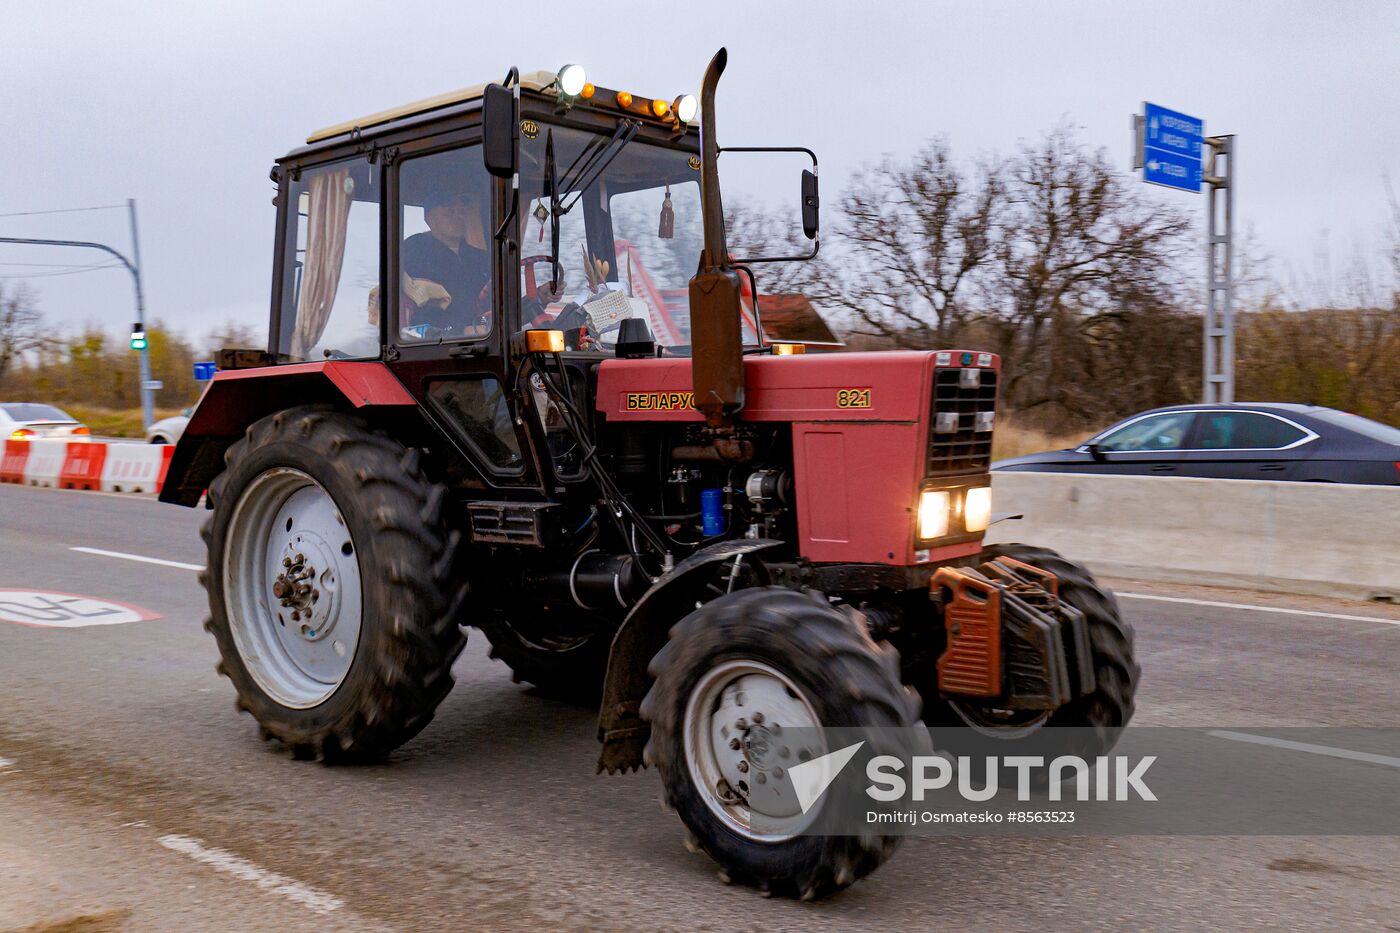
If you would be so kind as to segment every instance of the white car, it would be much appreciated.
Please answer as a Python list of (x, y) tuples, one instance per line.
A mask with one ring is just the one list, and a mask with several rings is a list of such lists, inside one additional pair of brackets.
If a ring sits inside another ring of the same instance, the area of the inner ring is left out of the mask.
[(192, 408), (186, 408), (180, 414), (162, 419), (153, 423), (146, 431), (146, 436), (149, 443), (154, 444), (173, 444), (178, 442), (188, 422)]
[(85, 438), (91, 434), (90, 429), (63, 411), (53, 406), (40, 403), (12, 402), (0, 402), (0, 439), (68, 438), (73, 437)]

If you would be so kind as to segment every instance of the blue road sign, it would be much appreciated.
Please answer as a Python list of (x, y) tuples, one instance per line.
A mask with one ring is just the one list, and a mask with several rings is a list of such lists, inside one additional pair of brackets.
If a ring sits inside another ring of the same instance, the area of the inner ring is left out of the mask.
[(1199, 193), (1202, 180), (1202, 147), (1204, 139), (1204, 125), (1201, 119), (1187, 115), (1147, 102), (1144, 109), (1143, 132), (1143, 181)]
[(216, 363), (212, 361), (193, 362), (193, 372), (195, 380), (200, 381), (206, 381), (212, 379), (217, 369)]

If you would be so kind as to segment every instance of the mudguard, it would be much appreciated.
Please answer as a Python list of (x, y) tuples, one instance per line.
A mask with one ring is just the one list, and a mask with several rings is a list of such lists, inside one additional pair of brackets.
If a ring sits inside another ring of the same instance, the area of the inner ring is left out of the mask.
[(597, 771), (631, 770), (641, 767), (650, 726), (640, 718), (639, 707), (653, 680), (647, 670), (650, 661), (666, 642), (671, 626), (694, 610), (702, 587), (716, 567), (741, 555), (753, 554), (785, 543), (769, 539), (740, 539), (716, 543), (687, 557), (654, 584), (633, 607), (613, 638), (600, 708), (598, 736), (603, 745)]
[(254, 422), (276, 411), (309, 404), (331, 404), (356, 409), (373, 407), (416, 406), (416, 400), (382, 362), (323, 361), (217, 372), (204, 391), (173, 454), (159, 500), (193, 507), (208, 484), (224, 467), (224, 452)]

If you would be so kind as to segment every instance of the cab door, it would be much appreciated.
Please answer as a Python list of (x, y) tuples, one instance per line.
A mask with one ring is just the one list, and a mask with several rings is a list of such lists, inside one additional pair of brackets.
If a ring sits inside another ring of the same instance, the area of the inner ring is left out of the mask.
[(389, 174), (386, 226), (387, 359), (396, 376), (420, 402), (427, 416), (475, 469), (476, 477), (465, 484), (482, 488), (541, 490), (540, 472), (530, 433), (524, 429), (522, 402), (507, 368), (508, 313), (511, 289), (501, 270), (507, 245), (493, 237), (503, 213), (502, 184), (487, 173), (481, 156), (479, 129), (471, 128), (402, 144)]

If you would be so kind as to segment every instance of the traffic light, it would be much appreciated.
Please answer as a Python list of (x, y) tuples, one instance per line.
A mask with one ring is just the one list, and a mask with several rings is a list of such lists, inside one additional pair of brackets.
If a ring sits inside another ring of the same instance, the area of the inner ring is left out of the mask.
[(130, 345), (131, 349), (140, 351), (148, 348), (148, 341), (143, 326), (138, 322), (133, 325), (130, 337)]

